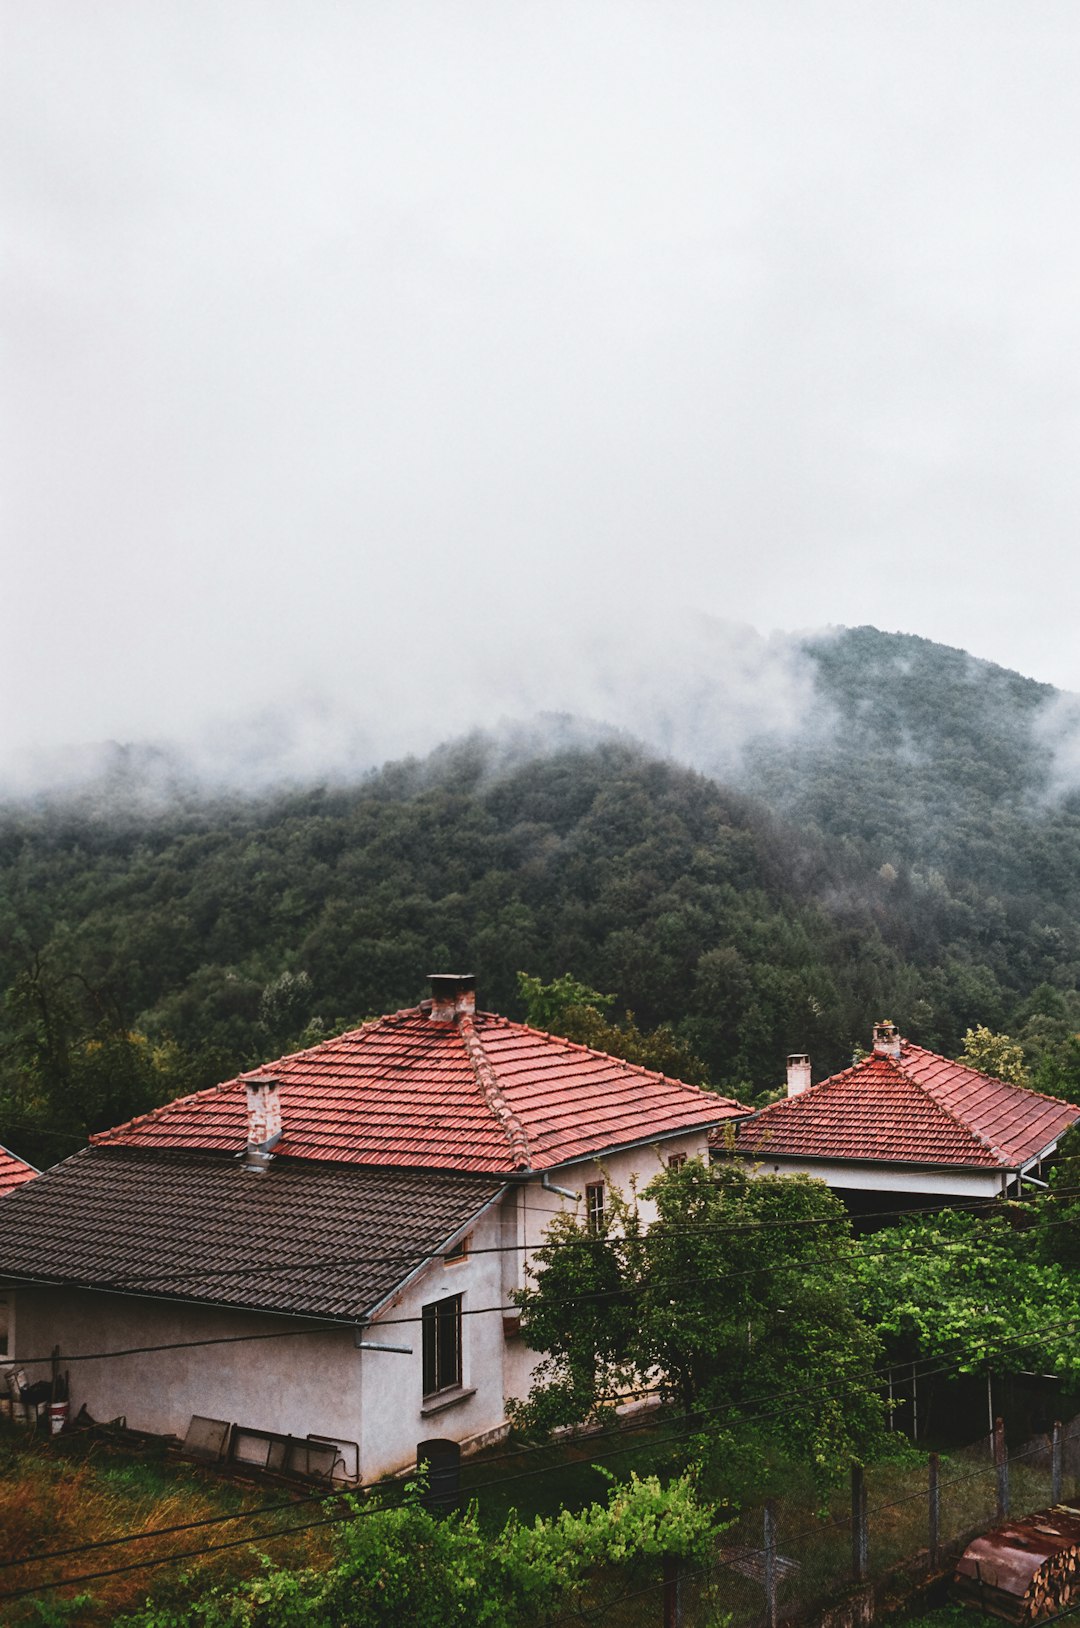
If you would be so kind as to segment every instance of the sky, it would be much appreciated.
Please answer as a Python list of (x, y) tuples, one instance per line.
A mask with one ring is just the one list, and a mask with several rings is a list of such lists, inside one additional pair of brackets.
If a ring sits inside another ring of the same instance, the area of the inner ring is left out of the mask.
[(1080, 307), (1080, 15), (1073, 0), (288, 0), (1, 0), (0, 11), (3, 405), (0, 765), (101, 740), (195, 740), (224, 762), (241, 740), (273, 752), (286, 735), (301, 769), (336, 753), (420, 750), (469, 726), (552, 707), (632, 725), (635, 707), (663, 707), (670, 686), (712, 684), (714, 705), (740, 715), (785, 716), (800, 678), (791, 633), (843, 623), (914, 632), (1079, 691)]

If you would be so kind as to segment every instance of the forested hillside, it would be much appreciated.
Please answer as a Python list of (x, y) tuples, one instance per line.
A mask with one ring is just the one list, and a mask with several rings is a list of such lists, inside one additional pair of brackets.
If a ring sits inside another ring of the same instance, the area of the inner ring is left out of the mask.
[(185, 796), (151, 807), (131, 783), (89, 788), (84, 797), (9, 806), (0, 816), (2, 1025), (0, 1139), (36, 1161), (52, 1162), (94, 1128), (424, 994), (427, 971), (456, 967), (477, 972), (483, 1005), (521, 1016), (517, 971), (549, 978), (568, 972), (632, 1010), (642, 1028), (667, 1022), (704, 1063), (710, 1083), (747, 1098), (778, 1085), (787, 1051), (809, 1050), (817, 1073), (843, 1066), (885, 1014), (921, 1044), (955, 1054), (967, 1026), (981, 1022), (1021, 1039), (1044, 1087), (1080, 1090), (1080, 1063), (1072, 1036), (1080, 1026), (1080, 816), (1074, 803), (1046, 798), (1047, 746), (1032, 726), (1050, 691), (936, 645), (859, 629), (809, 645), (819, 673), (817, 726), (798, 744), (760, 746), (738, 791), (616, 741), (537, 754), (473, 738), (423, 762), (392, 765), (354, 787), (315, 787), (257, 801)]

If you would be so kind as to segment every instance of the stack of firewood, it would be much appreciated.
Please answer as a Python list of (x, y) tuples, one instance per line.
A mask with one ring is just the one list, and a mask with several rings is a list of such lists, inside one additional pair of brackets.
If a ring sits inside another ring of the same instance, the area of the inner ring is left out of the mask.
[(1041, 1566), (1032, 1580), (1026, 1599), (1027, 1608), (1022, 1620), (1026, 1622), (1034, 1622), (1063, 1611), (1074, 1605), (1080, 1605), (1080, 1545), (1073, 1545), (1052, 1557)]
[(1018, 1625), (1036, 1623), (1080, 1605), (1080, 1509), (1061, 1504), (1014, 1522), (1010, 1522), (972, 1541), (959, 1562), (952, 1586), (953, 1598)]

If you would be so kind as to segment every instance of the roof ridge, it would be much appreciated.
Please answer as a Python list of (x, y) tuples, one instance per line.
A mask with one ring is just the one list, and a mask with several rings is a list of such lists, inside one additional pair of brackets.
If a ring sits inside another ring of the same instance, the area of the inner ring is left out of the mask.
[(531, 1169), (532, 1157), (527, 1135), (523, 1125), (507, 1102), (500, 1089), (496, 1075), (483, 1047), (473, 1019), (469, 1014), (462, 1014), (457, 1021), (457, 1027), (474, 1073), (488, 1103), (505, 1133), (513, 1151), (517, 1155), (519, 1168)]
[(890, 1075), (897, 1077), (905, 1086), (917, 1090), (937, 1112), (945, 1116), (968, 1139), (975, 1142), (999, 1160), (1007, 1156), (937, 1099), (922, 1082), (906, 1072), (900, 1065), (899, 1060), (888, 1054), (871, 1052), (848, 1068), (828, 1077), (793, 1097), (786, 1097), (766, 1106), (753, 1115), (747, 1125), (788, 1104), (803, 1102), (826, 1087), (850, 1080), (869, 1065), (886, 1068)]
[[(906, 1084), (913, 1086), (927, 1098), (935, 1109), (957, 1126), (967, 1137), (986, 1149), (999, 1161), (1009, 1157), (1003, 1150), (991, 1142), (974, 1127), (939, 1100), (927, 1084), (908, 1073), (901, 1067), (902, 1055), (899, 1059), (891, 1057), (886, 1058), (895, 1072), (899, 1074)], [(943, 1057), (941, 1061), (950, 1062)], [(941, 1055), (930, 1053), (934, 1056)]]
[(936, 1059), (947, 1064), (951, 1067), (960, 1069), (994, 1085), (1018, 1092), (1055, 1106), (1062, 1104), (1066, 1107), (1074, 1107), (1080, 1109), (1080, 1104), (1076, 1104), (1067, 1099), (1056, 1097), (1038, 1090), (1032, 1086), (1023, 1085), (989, 1074), (970, 1065), (934, 1052), (913, 1042), (904, 1041), (904, 1046), (921, 1053), (925, 1057)]
[[(971, 1138), (984, 1147), (1000, 1162), (1007, 1162), (1010, 1157), (1007, 1151), (993, 1142), (972, 1124), (963, 1119), (938, 1098), (930, 1083), (919, 1080), (901, 1069), (905, 1079), (919, 1089), (939, 1111), (943, 1113)], [(1016, 1090), (1025, 1091), (1025, 1087), (1014, 1087), (1008, 1082), (974, 1069), (926, 1049), (915, 1046), (914, 1048), (955, 1068), (959, 1068), (991, 1083), (1000, 1086), (1004, 1085)]]
[(32, 1171), (37, 1175), (42, 1174), (42, 1171), (14, 1152), (4, 1144), (0, 1143), (0, 1155), (5, 1155), (21, 1166)]

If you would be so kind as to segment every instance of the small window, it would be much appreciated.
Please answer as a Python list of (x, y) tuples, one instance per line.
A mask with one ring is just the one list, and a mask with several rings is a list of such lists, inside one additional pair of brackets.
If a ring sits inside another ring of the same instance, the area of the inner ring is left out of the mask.
[(470, 1233), (460, 1239), (445, 1252), (443, 1258), (445, 1265), (453, 1265), (462, 1263), (468, 1259), (471, 1237)]
[(687, 1154), (683, 1152), (671, 1154), (667, 1159), (668, 1169), (675, 1170), (682, 1168), (687, 1163)]
[(461, 1334), (462, 1312), (462, 1295), (456, 1295), (422, 1306), (423, 1379), (423, 1392), (425, 1396), (460, 1386), (462, 1382), (462, 1345)]
[(9, 1352), (10, 1314), (10, 1303), (7, 1295), (1, 1295), (0, 1300), (0, 1357), (7, 1356)]
[(586, 1217), (589, 1229), (597, 1232), (603, 1229), (605, 1213), (605, 1187), (603, 1182), (585, 1184), (585, 1193)]

